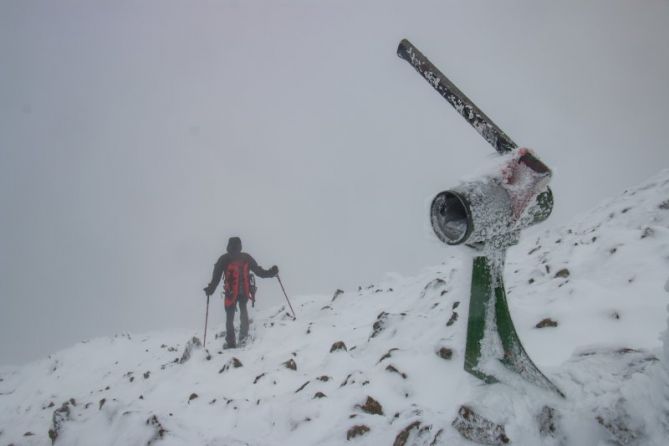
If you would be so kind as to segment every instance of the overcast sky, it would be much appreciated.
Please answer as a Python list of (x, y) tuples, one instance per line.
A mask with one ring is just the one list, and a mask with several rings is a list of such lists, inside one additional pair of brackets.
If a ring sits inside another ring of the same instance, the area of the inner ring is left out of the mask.
[[(300, 293), (329, 293), (381, 281), (387, 271), (410, 275), (455, 252), (439, 244), (427, 229), (426, 202), (494, 155), (487, 143), (395, 52), (400, 39), (407, 37), (519, 144), (533, 148), (554, 170), (555, 211), (543, 228), (565, 224), (573, 215), (669, 166), (669, 149), (666, 142), (669, 100), (669, 1), (649, 1), (272, 1), (0, 1), (0, 364), (23, 363), (89, 337), (177, 328), (202, 329), (206, 301), (202, 292), (229, 236), (241, 236), (245, 247), (265, 268), (277, 263), (285, 285), (298, 304)], [(259, 305), (273, 305), (283, 299), (275, 279), (260, 282)], [(223, 303), (212, 300), (210, 323), (223, 321)]]

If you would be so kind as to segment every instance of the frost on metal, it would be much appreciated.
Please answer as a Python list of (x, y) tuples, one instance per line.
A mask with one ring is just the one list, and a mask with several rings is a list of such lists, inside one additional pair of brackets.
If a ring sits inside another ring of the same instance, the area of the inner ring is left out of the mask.
[(518, 147), (505, 133), (490, 120), (487, 116), (414, 46), (406, 39), (401, 41), (397, 51), (398, 55), (412, 65), (416, 70), (443, 98), (447, 100), (466, 121), (488, 142), (500, 153), (507, 153)]
[(553, 206), (552, 195), (547, 186), (552, 174), (532, 153), (529, 149), (519, 149), (497, 166), (494, 171), (462, 183), (455, 187), (437, 194), (432, 202), (430, 212), (431, 224), (438, 238), (448, 245), (465, 244), (472, 247), (497, 250), (504, 249), (518, 242), (520, 230), (545, 220), (550, 215)]
[(475, 257), (472, 278), (472, 292), (470, 300), (470, 311), (467, 332), (465, 359), (465, 370), (488, 383), (498, 382), (502, 380), (510, 384), (519, 384), (515, 375), (532, 384), (564, 396), (562, 392), (540, 371), (527, 354), (517, 334), (508, 309), (502, 274), (504, 266), (504, 251), (490, 250), (486, 256)]
[[(500, 381), (502, 376), (506, 377), (505, 381), (516, 381), (514, 377), (507, 377), (509, 371), (526, 381), (564, 396), (562, 392), (537, 368), (524, 349), (513, 324), (506, 299), (503, 272), (507, 248), (518, 242), (521, 230), (547, 218), (552, 208), (552, 199), (547, 188), (552, 172), (527, 149), (519, 149), (503, 161), (497, 171), (474, 181), (466, 182), (453, 189), (438, 194), (433, 201), (431, 212), (432, 225), (438, 237), (447, 244), (464, 244), (479, 250), (473, 262), (472, 281), (464, 369), (488, 383)], [(501, 364), (506, 371), (500, 370)]]

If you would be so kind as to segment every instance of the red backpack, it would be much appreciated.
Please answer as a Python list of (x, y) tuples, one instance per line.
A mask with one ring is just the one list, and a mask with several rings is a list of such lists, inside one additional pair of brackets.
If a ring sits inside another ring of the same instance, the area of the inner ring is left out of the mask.
[(235, 306), (239, 296), (245, 296), (249, 298), (254, 306), (255, 300), (255, 295), (256, 289), (254, 276), (250, 273), (248, 261), (243, 260), (236, 260), (229, 263), (225, 271), (224, 289), (225, 295), (225, 308)]

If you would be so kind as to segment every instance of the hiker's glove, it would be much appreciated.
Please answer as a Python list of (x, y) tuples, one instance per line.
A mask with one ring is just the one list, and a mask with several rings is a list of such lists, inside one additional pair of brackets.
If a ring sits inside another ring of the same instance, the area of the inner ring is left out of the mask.
[(212, 290), (210, 286), (208, 286), (204, 288), (204, 291), (207, 297), (211, 296), (213, 294), (214, 290)]
[(279, 270), (278, 266), (275, 265), (271, 267), (269, 271), (272, 275), (273, 276), (277, 276), (279, 272)]

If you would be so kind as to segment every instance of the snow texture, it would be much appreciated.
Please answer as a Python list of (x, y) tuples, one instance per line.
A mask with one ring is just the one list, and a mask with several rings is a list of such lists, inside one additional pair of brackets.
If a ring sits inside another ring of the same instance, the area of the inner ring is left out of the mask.
[[(669, 267), (669, 198), (669, 169), (640, 186), (606, 202), (560, 229), (548, 231), (533, 239), (524, 238), (509, 250), (504, 271), (511, 313), (520, 338), (533, 361), (566, 395), (565, 400), (525, 382), (485, 384), (463, 370), (471, 262), (467, 248), (444, 247), (446, 261), (413, 277), (390, 276), (373, 287), (341, 293), (293, 297), (298, 320), (293, 321), (286, 308), (255, 308), (251, 328), (253, 341), (242, 348), (223, 350), (220, 338), (208, 342), (211, 355), (192, 340), (194, 332), (124, 334), (85, 341), (23, 367), (0, 367), (0, 445), (59, 445), (178, 445), (233, 446), (378, 444), (419, 445), (473, 445), (452, 425), (464, 405), (518, 445), (665, 445), (669, 434), (669, 330), (665, 284)], [(559, 325), (538, 329), (536, 323), (548, 317)], [(331, 348), (338, 341), (347, 348)]]

